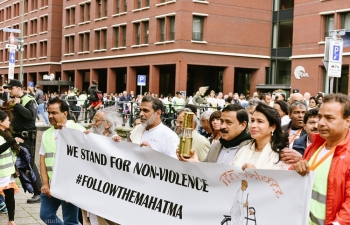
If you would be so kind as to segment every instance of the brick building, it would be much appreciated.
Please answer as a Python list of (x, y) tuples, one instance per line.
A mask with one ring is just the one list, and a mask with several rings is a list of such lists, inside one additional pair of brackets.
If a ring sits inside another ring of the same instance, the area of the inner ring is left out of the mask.
[[(335, 28), (341, 28), (349, 23), (350, 18), (347, 13), (350, 7), (350, 2), (346, 0), (316, 1), (270, 0), (232, 1), (216, 0), (131, 0), (65, 0), (10, 0), (0, 2), (0, 27), (10, 27), (20, 29), (21, 21), (21, 5), (24, 1), (25, 14), (24, 19), (24, 84), (30, 81), (43, 85), (43, 91), (63, 91), (73, 86), (85, 91), (92, 80), (97, 80), (103, 92), (139, 91), (136, 80), (138, 75), (147, 75), (147, 84), (141, 90), (167, 94), (185, 90), (190, 96), (201, 86), (208, 86), (212, 89), (226, 93), (232, 91), (249, 95), (256, 91), (272, 91), (280, 88), (286, 90), (297, 87), (303, 92), (308, 90), (313, 94), (324, 89), (324, 70), (322, 62), (325, 31), (331, 28), (331, 16), (333, 12)], [(5, 48), (8, 33), (0, 32), (0, 72), (3, 81), (7, 80), (8, 66), (8, 52)], [(344, 48), (344, 76), (335, 82), (340, 92), (348, 93), (348, 79), (349, 49)], [(296, 66), (303, 66), (310, 77), (303, 77), (299, 80), (293, 76)], [(55, 74), (54, 81), (43, 81), (45, 74)], [(19, 62), (16, 62), (15, 77), (19, 75)]]

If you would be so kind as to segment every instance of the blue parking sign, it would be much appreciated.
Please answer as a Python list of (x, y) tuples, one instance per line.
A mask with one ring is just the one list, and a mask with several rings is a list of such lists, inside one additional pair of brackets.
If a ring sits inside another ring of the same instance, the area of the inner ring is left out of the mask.
[(146, 75), (138, 75), (137, 80), (137, 85), (140, 86), (146, 86)]
[(336, 61), (340, 61), (340, 58), (341, 46), (337, 45), (333, 45), (333, 53), (332, 60)]

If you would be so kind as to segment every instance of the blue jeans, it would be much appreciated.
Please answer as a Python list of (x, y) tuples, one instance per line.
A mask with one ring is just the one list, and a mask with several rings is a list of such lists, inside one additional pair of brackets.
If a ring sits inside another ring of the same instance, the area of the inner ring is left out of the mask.
[(42, 114), (43, 117), (47, 125), (48, 124), (49, 124), (48, 118), (45, 113), (44, 107), (44, 103), (42, 103), (38, 105), (38, 113)]
[[(51, 196), (50, 198), (43, 194), (40, 194), (41, 201), (40, 214), (40, 218), (48, 225), (79, 225), (78, 220), (78, 207), (77, 207), (72, 204), (62, 200), (56, 198)], [(62, 206), (62, 210), (63, 222), (57, 217), (57, 211), (60, 206)]]

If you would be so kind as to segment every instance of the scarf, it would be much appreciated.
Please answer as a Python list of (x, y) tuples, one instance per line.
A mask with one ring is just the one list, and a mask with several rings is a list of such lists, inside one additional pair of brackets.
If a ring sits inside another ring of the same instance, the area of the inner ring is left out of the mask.
[(228, 140), (228, 141), (221, 138), (219, 140), (222, 146), (224, 146), (226, 148), (234, 147), (240, 145), (240, 143), (246, 140), (251, 139), (250, 134), (245, 130), (242, 132), (237, 136), (231, 140)]
[[(12, 137), (11, 133), (7, 130), (4, 131), (0, 129), (0, 135), (7, 141), (11, 140), (12, 138)], [(11, 150), (15, 153), (16, 153), (16, 155), (18, 154), (20, 150), (20, 146), (16, 143), (11, 146)]]

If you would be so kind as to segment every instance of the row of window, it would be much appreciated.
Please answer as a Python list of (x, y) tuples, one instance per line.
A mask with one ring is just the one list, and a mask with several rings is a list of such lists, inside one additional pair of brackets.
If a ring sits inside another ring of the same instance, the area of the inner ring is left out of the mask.
[[(172, 15), (157, 18), (158, 27), (157, 32), (157, 42), (175, 41), (175, 17), (176, 16)], [(74, 49), (75, 45), (75, 34), (65, 36), (65, 40), (64, 44), (65, 48), (64, 54), (73, 54), (76, 50), (81, 53), (90, 51), (90, 31), (85, 32), (79, 33), (78, 48), (80, 49)], [(133, 22), (133, 45), (147, 45), (149, 41), (148, 42), (149, 32), (149, 22), (148, 20)], [(112, 48), (126, 48), (127, 32), (127, 24), (121, 24), (113, 27), (112, 40)], [(94, 29), (94, 38), (95, 42), (93, 48), (95, 50), (103, 50), (107, 49), (107, 28), (103, 28), (99, 29)], [(193, 21), (192, 40), (197, 41), (203, 41), (203, 26), (205, 17), (201, 16), (193, 16)]]
[[(48, 15), (43, 15), (38, 19), (36, 18), (29, 21), (25, 21), (23, 25), (23, 35), (24, 37), (28, 36), (35, 35), (38, 33), (38, 27), (39, 29), (39, 33), (42, 33), (48, 31)], [(8, 36), (10, 34), (1, 30), (0, 31), (0, 42), (3, 42), (8, 40)], [(13, 29), (20, 29), (19, 24), (17, 24), (12, 26)], [(38, 26), (38, 21), (40, 21), (40, 23)], [(7, 36), (3, 36), (6, 35), (8, 35)]]
[[(341, 13), (329, 14), (324, 16), (325, 34), (325, 37), (329, 37), (329, 31), (336, 29), (343, 29), (350, 30), (350, 12), (345, 12), (347, 13)], [(334, 20), (336, 16), (338, 20), (339, 18), (341, 22), (340, 24), (340, 27), (336, 27), (334, 21)]]
[[(17, 2), (12, 5), (7, 6), (7, 7), (0, 9), (0, 22), (4, 22), (4, 21), (12, 19), (20, 16), (21, 14), (21, 10), (22, 10), (19, 2)], [(30, 11), (33, 11), (38, 10), (38, 4), (40, 1), (40, 8), (42, 8), (48, 6), (48, 0), (29, 0), (23, 0), (24, 4), (24, 13), (28, 13), (30, 8)]]
[[(47, 41), (45, 40), (46, 41), (41, 41), (38, 43), (36, 42), (23, 45), (23, 50), (24, 48), (23, 55), (23, 59), (28, 59), (28, 60), (32, 59), (36, 59), (38, 57), (46, 58), (47, 56)], [(9, 53), (8, 49), (0, 49), (0, 62), (5, 62), (9, 61)], [(16, 60), (19, 60), (19, 55), (17, 51), (16, 56)]]
[[(108, 16), (108, 0), (96, 0), (95, 13), (95, 18), (99, 19), (100, 18), (104, 18)], [(91, 2), (84, 2), (79, 4), (79, 23), (89, 22), (90, 18)], [(127, 11), (128, 0), (113, 0), (113, 6), (111, 10), (113, 15), (118, 14), (126, 13)], [(70, 26), (76, 24), (76, 5), (65, 8), (66, 16), (65, 26)], [(142, 8), (149, 7), (149, 0), (134, 0), (134, 5), (136, 10)], [(176, 0), (168, 0), (170, 1), (163, 0), (159, 0), (159, 3), (176, 2)], [(204, 0), (197, 0), (202, 1)]]

